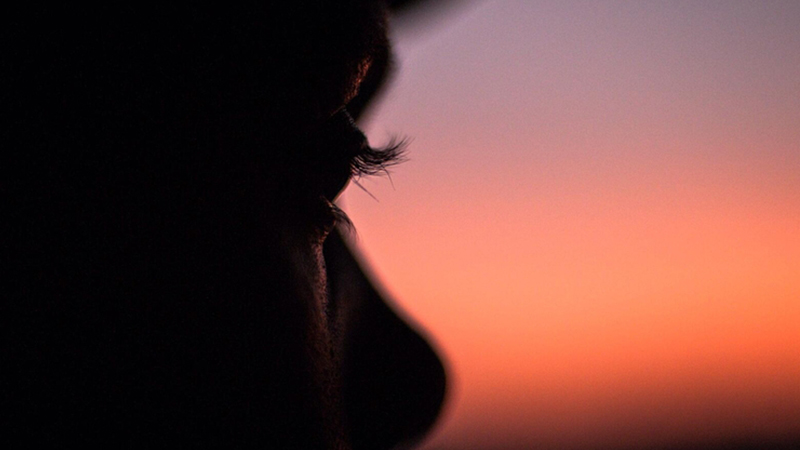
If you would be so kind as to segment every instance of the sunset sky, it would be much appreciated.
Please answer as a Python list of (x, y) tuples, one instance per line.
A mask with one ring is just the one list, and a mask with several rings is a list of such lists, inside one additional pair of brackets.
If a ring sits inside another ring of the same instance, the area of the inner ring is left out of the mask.
[(426, 332), (445, 358), (452, 379), (449, 402), (425, 449), (576, 448), (714, 442), (735, 439), (782, 439), (800, 431), (800, 1), (536, 1), (479, 1), (449, 8), (424, 21), (399, 21), (393, 30), (399, 71), (390, 89), (362, 125), (374, 146), (405, 135), (410, 141), (408, 160), (387, 177), (360, 180), (370, 194), (351, 184), (341, 201), (357, 228), (355, 240), (371, 269), (401, 310)]

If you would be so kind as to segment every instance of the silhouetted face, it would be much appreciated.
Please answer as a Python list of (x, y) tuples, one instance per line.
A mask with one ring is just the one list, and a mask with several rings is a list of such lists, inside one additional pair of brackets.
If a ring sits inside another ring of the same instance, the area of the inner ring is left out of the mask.
[(380, 2), (349, 0), (318, 3), (228, 5), (224, 8), (160, 6), (155, 8), (40, 9), (12, 17), (7, 28), (11, 47), (3, 103), (12, 120), (2, 136), (19, 160), (7, 161), (11, 259), (15, 284), (9, 289), (12, 355), (4, 359), (16, 370), (3, 399), (14, 411), (11, 428), (29, 441), (147, 445), (166, 442), (243, 447), (292, 448), (386, 448), (425, 431), (437, 414), (443, 391), (442, 367), (428, 346), (385, 307), (337, 235), (323, 248), (340, 213), (331, 204), (352, 176), (379, 170), (393, 154), (371, 150), (347, 112), (348, 104), (357, 114), (385, 75), (388, 58), (384, 8)]

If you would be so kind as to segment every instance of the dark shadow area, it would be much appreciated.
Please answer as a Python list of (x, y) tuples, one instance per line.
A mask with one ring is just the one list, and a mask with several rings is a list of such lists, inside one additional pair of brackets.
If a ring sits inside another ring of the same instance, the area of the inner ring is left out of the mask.
[(332, 203), (351, 177), (379, 172), (397, 156), (398, 148), (372, 149), (353, 121), (373, 97), (390, 72), (391, 52), (386, 34), (388, 7), (382, 2), (351, 0), (343, 2), (229, 5), (225, 8), (128, 5), (124, 6), (20, 8), (2, 19), (2, 32), (0, 163), (4, 291), (0, 314), (2, 429), (3, 447), (94, 445), (109, 447), (165, 446), (320, 449), (380, 449), (418, 440), (434, 423), (445, 393), (444, 369), (430, 346), (386, 306), (334, 230), (343, 215)]

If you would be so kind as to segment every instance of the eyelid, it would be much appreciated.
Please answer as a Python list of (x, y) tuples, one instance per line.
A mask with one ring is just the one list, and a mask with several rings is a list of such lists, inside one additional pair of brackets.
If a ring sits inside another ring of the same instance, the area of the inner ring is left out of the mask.
[(345, 107), (342, 107), (322, 125), (311, 141), (310, 153), (308, 159), (313, 170), (309, 170), (305, 185), (311, 187), (312, 195), (325, 203), (325, 209), (338, 223), (347, 227), (352, 227), (346, 215), (333, 202), (344, 189), (351, 180), (360, 187), (359, 182), (353, 179), (382, 173), (387, 174), (390, 167), (403, 161), (403, 154), (406, 144), (405, 140), (393, 140), (387, 147), (375, 149), (370, 146), (367, 139)]
[(388, 173), (388, 168), (404, 161), (404, 156), (407, 143), (406, 139), (392, 139), (387, 146), (380, 148), (374, 148), (370, 146), (366, 137), (356, 124), (346, 107), (342, 107), (334, 118), (348, 135), (347, 139), (351, 142), (348, 146), (350, 164), (352, 175), (357, 177), (373, 175), (381, 173)]
[(335, 138), (345, 145), (348, 152), (348, 156), (354, 156), (361, 152), (362, 148), (369, 146), (367, 138), (363, 132), (359, 129), (354, 120), (345, 107), (342, 107), (331, 119), (331, 125), (335, 134)]

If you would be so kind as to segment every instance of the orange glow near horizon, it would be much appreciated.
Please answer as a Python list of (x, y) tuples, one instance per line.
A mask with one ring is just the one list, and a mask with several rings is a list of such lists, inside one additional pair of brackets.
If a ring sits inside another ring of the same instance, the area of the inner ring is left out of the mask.
[(800, 124), (800, 4), (786, 2), (769, 5), (735, 1), (714, 5), (621, 2), (485, 2), (456, 14), (452, 26), (426, 38), (399, 33), (400, 77), (365, 127), (374, 144), (399, 130), (411, 136), (410, 161), (393, 170), (391, 179), (361, 180), (377, 201), (357, 188), (349, 188), (341, 202), (358, 229), (354, 239), (374, 273), (412, 322), (418, 323), (441, 350), (451, 371), (451, 395), (441, 423), (424, 449), (612, 448), (796, 437), (800, 434)]
[[(359, 236), (363, 248), (384, 255), (381, 274), (412, 318), (420, 321), (439, 343), (451, 365), (455, 391), (450, 410), (455, 442), (491, 444), (523, 434), (551, 446), (650, 442), (676, 435), (687, 440), (752, 434), (774, 436), (789, 432), (800, 423), (800, 229), (798, 217), (789, 217), (780, 205), (753, 204), (693, 210), (677, 200), (675, 206), (623, 211), (603, 196), (599, 210), (582, 204), (561, 215), (543, 208), (526, 212), (526, 204), (496, 204), (492, 214), (478, 215), (470, 209), (487, 204), (475, 197), (466, 211), (441, 205), (441, 214), (424, 213), (424, 231), (413, 217), (380, 226), (392, 238), (374, 245)], [(470, 219), (454, 229), (453, 217)], [(584, 431), (573, 437), (570, 427)]]

